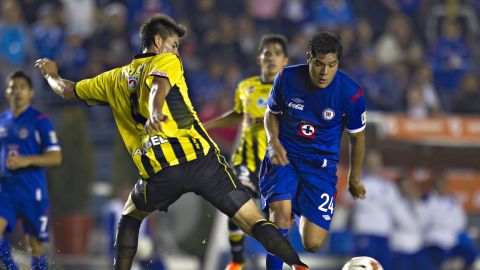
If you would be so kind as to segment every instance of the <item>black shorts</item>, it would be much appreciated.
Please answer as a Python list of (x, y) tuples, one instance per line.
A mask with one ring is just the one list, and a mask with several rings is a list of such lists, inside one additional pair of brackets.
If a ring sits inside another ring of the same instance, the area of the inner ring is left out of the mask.
[(249, 194), (252, 198), (258, 198), (260, 197), (259, 188), (259, 181), (258, 172), (252, 172), (247, 166), (243, 165), (235, 165), (234, 168), (237, 177), (238, 177), (245, 189)]
[(163, 169), (145, 181), (140, 178), (132, 190), (131, 197), (137, 209), (144, 211), (151, 212), (156, 210), (167, 211), (169, 206), (184, 194), (188, 192), (193, 192), (201, 196), (226, 215), (232, 217), (250, 198), (243, 186), (232, 170), (227, 164), (224, 157), (212, 150), (207, 155), (185, 163)]

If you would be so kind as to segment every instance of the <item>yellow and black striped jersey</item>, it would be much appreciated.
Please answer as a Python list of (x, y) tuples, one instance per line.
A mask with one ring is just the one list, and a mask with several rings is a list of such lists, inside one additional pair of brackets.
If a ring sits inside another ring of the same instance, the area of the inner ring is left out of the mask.
[[(148, 53), (136, 55), (130, 64), (103, 73), (93, 78), (80, 81), (75, 86), (75, 94), (89, 106), (102, 105), (110, 105), (120, 133), (127, 148), (140, 172), (142, 178), (148, 178), (165, 167), (173, 166), (181, 163), (193, 160), (208, 153), (211, 148), (218, 149), (216, 145), (210, 138), (199, 121), (188, 96), (188, 90), (181, 61), (177, 55), (169, 53), (161, 54)], [(168, 79), (172, 87), (166, 98), (161, 112), (168, 117), (168, 121), (161, 124), (163, 131), (156, 134), (146, 134), (144, 126), (149, 115), (148, 105), (150, 90), (153, 80), (153, 76), (163, 77)]]
[(241, 81), (236, 89), (234, 111), (243, 114), (242, 131), (241, 139), (232, 159), (234, 165), (246, 165), (251, 172), (255, 172), (258, 170), (266, 152), (267, 141), (263, 121), (269, 94), (272, 87), (272, 83), (263, 83), (258, 75)]

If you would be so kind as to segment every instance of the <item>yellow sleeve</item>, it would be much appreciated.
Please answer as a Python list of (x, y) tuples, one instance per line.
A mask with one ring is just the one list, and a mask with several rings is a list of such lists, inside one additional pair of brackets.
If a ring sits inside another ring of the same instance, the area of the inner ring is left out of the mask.
[(108, 105), (108, 96), (107, 92), (109, 88), (114, 87), (114, 83), (113, 80), (114, 76), (112, 75), (115, 70), (110, 70), (99, 75), (93, 78), (87, 79), (82, 80), (76, 83), (75, 88), (75, 93), (79, 99), (83, 100), (88, 106)]
[(154, 76), (159, 77), (163, 77), (168, 79), (170, 84), (172, 87), (177, 84), (178, 81), (182, 78), (183, 74), (183, 67), (180, 60), (178, 56), (174, 54), (169, 53), (167, 54), (161, 54), (155, 57), (151, 65), (152, 65), (151, 71), (150, 71), (146, 80), (146, 83), (149, 88), (151, 88)]
[(234, 108), (234, 112), (239, 113), (239, 114), (243, 113), (243, 104), (241, 98), (241, 88), (242, 87), (238, 86), (235, 92)]

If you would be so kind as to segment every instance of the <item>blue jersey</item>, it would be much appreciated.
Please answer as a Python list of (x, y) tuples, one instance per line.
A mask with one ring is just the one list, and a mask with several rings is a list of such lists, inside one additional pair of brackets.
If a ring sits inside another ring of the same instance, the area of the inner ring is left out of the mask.
[(338, 160), (341, 137), (344, 129), (351, 133), (361, 132), (365, 127), (366, 121), (365, 100), (362, 88), (352, 79), (342, 71), (338, 71), (329, 86), (323, 89), (316, 88), (310, 81), (307, 64), (286, 67), (276, 76), (273, 87), (268, 100), (268, 107), (271, 113), (279, 114), (279, 140), (285, 148), (289, 156), (303, 159), (322, 164), (325, 155), (331, 155), (333, 159)]
[(0, 144), (1, 148), (0, 155), (1, 160), (0, 191), (2, 193), (14, 194), (18, 198), (30, 199), (40, 201), (48, 198), (45, 170), (43, 167), (37, 167), (33, 166), (16, 170), (8, 170), (5, 164), (7, 157), (17, 155), (25, 156), (32, 155), (40, 155), (47, 151), (59, 151), (60, 148), (55, 130), (46, 115), (31, 107), (29, 107), (16, 118), (10, 110), (0, 115)]

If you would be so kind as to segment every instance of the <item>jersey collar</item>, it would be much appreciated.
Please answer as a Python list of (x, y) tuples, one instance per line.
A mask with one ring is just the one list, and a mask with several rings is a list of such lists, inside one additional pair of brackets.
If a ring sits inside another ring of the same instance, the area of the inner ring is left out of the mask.
[(136, 59), (150, 57), (157, 55), (158, 54), (152, 53), (139, 53), (141, 54), (136, 54), (134, 55), (134, 59)]

